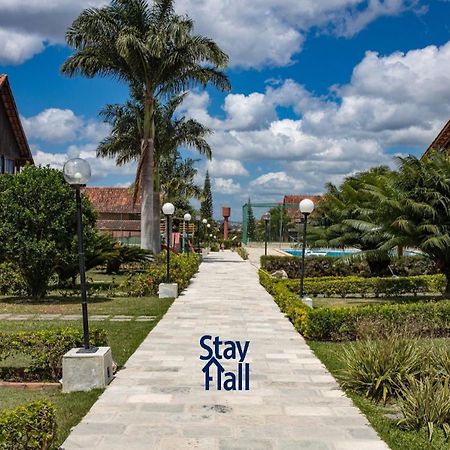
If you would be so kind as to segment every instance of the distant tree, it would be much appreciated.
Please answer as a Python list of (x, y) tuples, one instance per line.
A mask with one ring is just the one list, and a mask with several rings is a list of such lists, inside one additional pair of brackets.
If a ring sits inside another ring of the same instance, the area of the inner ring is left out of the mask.
[(248, 200), (248, 214), (247, 233), (248, 237), (250, 240), (254, 240), (256, 235), (256, 222), (252, 207), (250, 197)]
[[(60, 266), (77, 259), (76, 204), (74, 191), (65, 181), (61, 172), (53, 169), (28, 166), (20, 173), (2, 180), (0, 192), (0, 241), (2, 245), (2, 257), (17, 267), (26, 283), (28, 295), (35, 299), (40, 299), (45, 296), (52, 276)], [(83, 197), (83, 213), (85, 234), (88, 238), (87, 248), (91, 237), (95, 232), (95, 212), (87, 199)]]
[(213, 215), (213, 199), (211, 190), (211, 186), (210, 177), (207, 169), (205, 179), (202, 196), (202, 200), (200, 209), (201, 217), (207, 219), (211, 222)]

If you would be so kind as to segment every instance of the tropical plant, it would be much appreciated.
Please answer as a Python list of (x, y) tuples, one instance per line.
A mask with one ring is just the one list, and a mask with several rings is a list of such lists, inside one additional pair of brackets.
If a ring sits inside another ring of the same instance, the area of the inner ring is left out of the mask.
[(414, 377), (421, 373), (423, 356), (416, 339), (407, 339), (393, 332), (382, 339), (376, 339), (370, 338), (355, 342), (344, 348), (342, 358), (345, 369), (341, 371), (340, 379), (344, 387), (359, 393), (373, 400), (386, 402), (390, 398), (398, 396), (400, 391), (410, 377)]
[(397, 158), (400, 167), (396, 176), (385, 180), (385, 186), (367, 186), (365, 190), (371, 194), (373, 203), (379, 204), (377, 220), (383, 227), (388, 238), (379, 248), (386, 251), (396, 246), (409, 247), (416, 247), (434, 261), (441, 272), (445, 275), (447, 282), (444, 297), (450, 298), (450, 158), (446, 153), (436, 152), (431, 152), (427, 158), (421, 160), (413, 156)]
[(155, 104), (158, 100), (181, 92), (193, 86), (212, 84), (223, 90), (231, 88), (228, 79), (222, 71), (227, 65), (228, 57), (215, 42), (203, 36), (192, 34), (193, 22), (189, 17), (177, 15), (174, 10), (174, 0), (153, 0), (151, 5), (145, 0), (112, 0), (109, 5), (98, 8), (90, 8), (83, 11), (66, 32), (66, 42), (77, 51), (62, 65), (62, 72), (70, 76), (81, 74), (90, 78), (100, 75), (113, 77), (127, 83), (137, 98), (143, 98), (144, 110), (141, 134), (140, 154), (135, 184), (135, 200), (141, 192), (141, 246), (156, 253), (160, 252), (160, 203), (158, 179), (158, 168), (154, 150), (155, 138)]
[(326, 246), (339, 248), (344, 247), (353, 247), (361, 249), (362, 253), (354, 255), (353, 258), (365, 258), (373, 275), (379, 276), (387, 273), (390, 260), (389, 255), (390, 246), (383, 251), (379, 250), (380, 246), (386, 242), (387, 238), (386, 233), (379, 221), (379, 205), (375, 202), (371, 193), (366, 190), (367, 185), (382, 190), (386, 187), (386, 180), (393, 177), (393, 173), (388, 168), (380, 166), (346, 178), (339, 188), (331, 183), (327, 184), (327, 190), (313, 214), (312, 219), (316, 226), (309, 227), (308, 243), (318, 247)]
[[(199, 198), (201, 194), (200, 188), (193, 182), (198, 170), (194, 166), (196, 160), (189, 158), (183, 160), (178, 149), (180, 147), (188, 147), (198, 150), (201, 155), (211, 158), (212, 152), (206, 138), (212, 131), (194, 119), (188, 119), (183, 116), (175, 116), (176, 112), (187, 94), (183, 94), (172, 97), (163, 106), (157, 101), (155, 111), (155, 141), (154, 145), (155, 161), (159, 167), (158, 182), (166, 200), (171, 202), (184, 213), (191, 210), (189, 202), (190, 198)], [(111, 133), (100, 144), (97, 150), (97, 156), (106, 157), (115, 157), (117, 165), (122, 165), (140, 158), (140, 143), (144, 117), (144, 109), (143, 102), (136, 99), (128, 100), (124, 105), (107, 105), (100, 113), (106, 123), (111, 124)]]
[(213, 216), (213, 201), (211, 189), (211, 184), (210, 179), (209, 172), (207, 169), (206, 173), (202, 195), (202, 200), (200, 208), (200, 213), (202, 218), (205, 218), (211, 221)]

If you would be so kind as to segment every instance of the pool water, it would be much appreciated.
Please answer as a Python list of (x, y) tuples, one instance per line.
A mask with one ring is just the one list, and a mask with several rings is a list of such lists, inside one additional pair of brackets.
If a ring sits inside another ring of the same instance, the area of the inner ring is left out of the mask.
[[(333, 249), (315, 249), (311, 250), (307, 250), (304, 256), (317, 256), (338, 257), (349, 256), (357, 252), (353, 251), (349, 251)], [(293, 256), (302, 256), (302, 250), (296, 249), (289, 249), (284, 251)]]

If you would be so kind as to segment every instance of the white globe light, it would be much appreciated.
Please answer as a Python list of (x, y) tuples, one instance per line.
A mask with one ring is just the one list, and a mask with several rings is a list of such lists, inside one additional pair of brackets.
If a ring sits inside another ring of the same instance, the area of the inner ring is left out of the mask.
[(209, 224), (207, 224), (207, 228), (210, 228), (212, 226)]
[(79, 186), (82, 185), (86, 185), (91, 177), (91, 169), (89, 164), (86, 160), (79, 158), (75, 158), (67, 161), (64, 165), (63, 170), (63, 174), (66, 181), (71, 185)]
[(212, 238), (212, 234), (208, 235)]
[(184, 216), (184, 220), (186, 221), (190, 221), (192, 217), (191, 216), (189, 213), (186, 213)]
[(299, 204), (299, 208), (301, 213), (305, 214), (309, 214), (313, 212), (315, 206), (312, 200), (308, 199), (303, 199)]
[(165, 203), (162, 208), (163, 213), (166, 215), (173, 215), (175, 210), (175, 208), (173, 204), (171, 203)]
[(207, 224), (207, 219), (203, 219), (202, 222), (203, 224)]

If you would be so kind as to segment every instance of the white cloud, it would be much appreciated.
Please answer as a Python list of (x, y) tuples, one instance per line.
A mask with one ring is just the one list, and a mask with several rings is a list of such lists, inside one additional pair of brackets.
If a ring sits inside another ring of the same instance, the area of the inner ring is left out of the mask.
[(213, 187), (214, 191), (220, 194), (231, 195), (239, 193), (241, 191), (241, 187), (239, 183), (235, 182), (232, 178), (223, 178), (219, 177), (213, 179)]
[(76, 116), (72, 110), (68, 109), (49, 108), (29, 118), (22, 118), (22, 122), (28, 138), (55, 144), (59, 144), (79, 140), (99, 141), (109, 134), (110, 125), (90, 119), (86, 120), (82, 117)]
[(218, 160), (220, 159), (214, 159), (207, 162), (206, 166), (211, 176), (215, 177), (236, 176), (248, 176), (249, 174), (247, 170), (240, 161), (236, 160), (228, 159)]
[[(196, 31), (214, 38), (230, 55), (232, 64), (244, 67), (260, 67), (265, 65), (284, 66), (290, 64), (296, 54), (300, 52), (307, 34), (312, 28), (342, 36), (350, 36), (361, 30), (369, 23), (379, 17), (396, 15), (417, 5), (419, 0), (329, 0), (284, 0), (276, 2), (272, 0), (257, 0), (245, 3), (239, 0), (178, 0), (175, 4), (178, 12), (187, 13), (196, 20)], [(0, 63), (11, 63), (18, 64), (38, 53), (48, 45), (64, 43), (64, 34), (67, 28), (84, 8), (92, 6), (100, 6), (109, 2), (102, 0), (0, 0), (0, 35), (3, 48), (0, 52)]]

